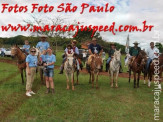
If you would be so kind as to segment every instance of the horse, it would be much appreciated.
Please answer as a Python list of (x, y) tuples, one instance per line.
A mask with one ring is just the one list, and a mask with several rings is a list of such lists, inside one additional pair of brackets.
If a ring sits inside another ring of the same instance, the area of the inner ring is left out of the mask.
[(38, 62), (37, 72), (38, 70), (39, 72), (42, 84), (46, 85), (45, 84), (44, 78), (43, 75), (44, 77), (43, 72), (43, 68), (44, 68), (42, 59), (41, 58), (42, 53), (41, 53), (39, 48), (34, 48), (36, 49), (36, 53), (35, 56), (37, 56)]
[[(131, 63), (130, 61), (129, 68), (129, 82), (130, 84), (131, 72), (132, 71), (133, 71), (134, 79), (134, 88), (137, 88), (135, 87), (139, 88), (139, 83), (141, 71), (143, 70), (143, 68), (146, 64), (147, 59), (147, 55), (146, 55), (145, 51), (141, 50), (139, 53)], [(136, 77), (137, 75), (138, 73), (138, 77)], [(136, 84), (137, 81), (137, 86)]]
[[(158, 78), (155, 77), (154, 79), (155, 81), (159, 81), (158, 88), (161, 89), (161, 81), (163, 69), (163, 54), (162, 54), (157, 58), (153, 59), (151, 63), (150, 64), (149, 69), (147, 73), (148, 77), (148, 87), (150, 87), (152, 79), (152, 76), (155, 75), (156, 76), (157, 74)], [(157, 72), (156, 70), (157, 68)]]
[(121, 48), (119, 51), (115, 50), (113, 57), (110, 62), (110, 64), (109, 71), (108, 71), (110, 75), (111, 81), (111, 87), (113, 88), (114, 75), (116, 75), (115, 80), (115, 87), (118, 88), (118, 84), (117, 81), (120, 67), (121, 57)]
[(102, 59), (98, 54), (94, 54), (93, 56), (92, 54), (88, 60), (90, 61), (88, 61), (90, 66), (89, 73), (90, 74), (89, 83), (93, 82), (92, 83), (92, 88), (94, 88), (94, 87), (95, 73), (96, 75), (96, 89), (100, 88), (98, 86), (98, 76), (100, 72), (102, 65), (103, 64)]
[[(64, 68), (67, 80), (67, 88), (65, 89), (69, 90), (69, 80), (71, 79), (72, 86), (72, 90), (75, 90), (74, 83), (74, 78), (75, 66), (76, 68), (74, 61), (74, 56), (73, 58), (74, 53), (70, 54), (67, 53), (66, 56), (67, 54), (67, 58), (64, 64)], [(77, 78), (78, 80), (78, 76), (77, 74)], [(68, 78), (71, 77), (70, 79)]]
[(18, 61), (17, 63), (18, 67), (19, 70), (21, 74), (22, 84), (24, 84), (23, 71), (26, 72), (25, 70), (26, 68), (26, 64), (25, 59), (26, 61), (26, 55), (25, 55), (23, 51), (22, 53), (22, 50), (16, 45), (14, 45), (11, 49), (11, 56), (13, 57), (17, 57)]

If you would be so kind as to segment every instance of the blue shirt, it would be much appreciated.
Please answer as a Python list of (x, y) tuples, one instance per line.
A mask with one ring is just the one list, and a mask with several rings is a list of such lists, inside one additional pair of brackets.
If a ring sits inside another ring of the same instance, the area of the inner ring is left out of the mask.
[(26, 52), (29, 53), (30, 45), (23, 45), (23, 50), (24, 48)]
[[(43, 61), (47, 63), (48, 64), (53, 63), (51, 62), (56, 62), (56, 56), (52, 54), (53, 55), (47, 55), (49, 54), (45, 55), (45, 57)], [(54, 64), (52, 65), (46, 66), (49, 68), (54, 68)]]
[(37, 56), (34, 56), (30, 54), (26, 57), (26, 63), (27, 61), (29, 63), (29, 67), (37, 67), (37, 63), (38, 61)]
[(48, 42), (44, 41), (46, 42), (43, 42), (41, 41), (37, 43), (36, 48), (39, 48), (42, 54), (43, 50), (46, 50), (50, 47)]
[(96, 44), (97, 45), (91, 44), (90, 44), (88, 48), (88, 50), (89, 48), (94, 55), (95, 51), (98, 55), (102, 49), (100, 45)]
[(45, 61), (45, 56), (47, 56), (42, 54), (40, 57), (41, 57), (42, 61)]

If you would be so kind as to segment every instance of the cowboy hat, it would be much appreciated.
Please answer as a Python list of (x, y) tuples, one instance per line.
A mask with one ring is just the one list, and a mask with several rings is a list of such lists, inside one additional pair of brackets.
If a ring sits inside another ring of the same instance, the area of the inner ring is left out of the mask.
[(76, 40), (72, 40), (71, 42), (76, 44), (78, 42)]
[(133, 44), (139, 44), (136, 40)]
[(44, 35), (39, 36), (42, 38), (47, 38), (49, 36), (42, 34)]
[(93, 36), (92, 41), (96, 41), (98, 40), (94, 37)]

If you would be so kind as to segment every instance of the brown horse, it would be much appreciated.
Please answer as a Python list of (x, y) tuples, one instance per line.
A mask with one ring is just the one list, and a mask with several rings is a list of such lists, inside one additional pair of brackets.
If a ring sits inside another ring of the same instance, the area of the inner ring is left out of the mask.
[(23, 71), (24, 70), (25, 72), (26, 66), (26, 61), (25, 63), (26, 56), (22, 51), (17, 45), (14, 45), (11, 49), (11, 56), (13, 57), (17, 57), (18, 61), (17, 63), (18, 67), (19, 70), (21, 74), (22, 84), (24, 84)]
[(157, 76), (159, 76), (156, 80), (154, 77), (155, 82), (157, 79), (159, 82), (158, 86), (159, 85), (158, 87), (161, 89), (161, 80), (162, 82), (161, 78), (162, 79), (163, 65), (163, 54), (161, 54), (158, 58), (154, 59), (153, 60), (150, 65), (149, 67), (148, 74), (148, 86), (149, 88), (152, 80), (152, 76), (155, 75), (156, 75), (157, 72)]
[[(132, 71), (133, 71), (134, 79), (134, 88), (138, 87), (137, 88), (140, 86), (139, 85), (140, 75), (142, 70), (143, 70), (145, 63), (146, 65), (147, 58), (146, 53), (142, 50), (141, 50), (134, 60), (133, 59), (132, 63), (129, 64), (129, 82), (130, 84), (131, 72)], [(138, 77), (135, 76), (138, 74)], [(137, 81), (137, 86), (136, 84)]]
[(98, 89), (98, 76), (101, 69), (102, 65), (103, 64), (102, 59), (99, 55), (95, 54), (96, 55), (91, 55), (90, 59), (89, 57), (90, 61), (87, 62), (90, 62), (90, 70), (89, 71), (90, 75), (89, 82), (91, 83), (92, 81), (92, 88), (94, 88), (94, 87), (95, 73), (96, 75), (96, 89)]

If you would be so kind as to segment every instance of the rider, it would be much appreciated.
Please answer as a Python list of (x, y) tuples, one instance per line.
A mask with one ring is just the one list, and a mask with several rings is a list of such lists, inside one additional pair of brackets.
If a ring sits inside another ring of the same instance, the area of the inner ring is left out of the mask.
[(88, 48), (89, 50), (88, 49), (90, 56), (88, 58), (87, 67), (88, 71), (90, 69), (90, 65), (91, 61), (90, 63), (91, 60), (90, 60), (92, 56), (92, 55), (97, 54), (100, 56), (102, 55), (103, 51), (102, 47), (98, 44), (97, 43), (97, 39), (93, 37), (92, 39), (92, 43), (90, 44)]
[(111, 60), (113, 57), (114, 53), (116, 49), (116, 44), (112, 43), (111, 44), (111, 48), (108, 53), (109, 55), (109, 57), (106, 62), (106, 72), (108, 72), (109, 66), (109, 64)]
[(158, 57), (159, 51), (159, 49), (158, 48), (154, 46), (154, 42), (151, 42), (150, 44), (150, 48), (147, 49), (147, 54), (148, 58), (146, 66), (146, 73), (148, 71), (150, 63), (151, 63), (154, 58)]
[(129, 65), (131, 65), (131, 64), (135, 58), (139, 53), (140, 50), (141, 52), (141, 48), (139, 47), (138, 46), (139, 43), (136, 41), (132, 44), (134, 44), (134, 47), (131, 47), (130, 51), (129, 52), (130, 56), (130, 60)]
[[(41, 41), (37, 43), (36, 48), (38, 48), (40, 50), (41, 54), (41, 55), (46, 53), (47, 50), (50, 46), (48, 42), (46, 41), (47, 37), (46, 35), (41, 35), (41, 39), (40, 37)], [(43, 67), (44, 69), (43, 64), (42, 62), (41, 65), (40, 63), (38, 69), (41, 79), (41, 80), (44, 85), (45, 81), (44, 83), (43, 72)]]
[[(72, 40), (71, 43), (71, 45), (68, 45), (66, 49), (65, 48), (65, 55), (66, 55), (66, 53), (70, 53), (74, 52), (74, 58), (76, 59), (77, 65), (77, 70), (80, 70), (79, 61), (77, 59), (78, 54), (79, 56), (79, 51), (77, 47), (76, 46), (77, 41), (76, 40)], [(63, 60), (61, 67), (60, 73), (58, 74), (63, 74), (64, 65), (65, 59), (66, 61), (66, 56), (65, 56)]]
[[(108, 72), (110, 62), (114, 55), (114, 53), (116, 49), (116, 44), (112, 43), (111, 44), (111, 48), (108, 53), (109, 54), (109, 58), (107, 59), (106, 66), (106, 72)], [(119, 73), (123, 72), (122, 71), (121, 62), (120, 64), (120, 69)]]
[(25, 40), (25, 45), (23, 45), (23, 49), (24, 49), (26, 55), (30, 54), (29, 53), (30, 45), (29, 46), (29, 41), (27, 40)]
[(37, 43), (36, 48), (38, 48), (39, 49), (41, 53), (45, 50), (47, 50), (50, 46), (48, 42), (46, 41), (47, 37), (46, 35), (42, 35), (41, 37), (41, 41)]

